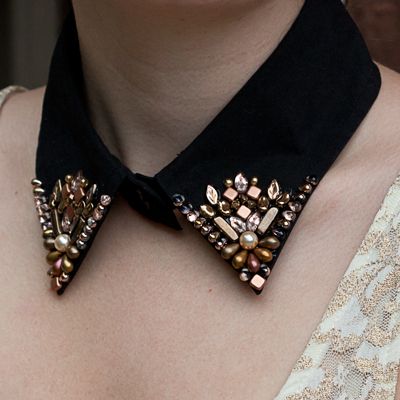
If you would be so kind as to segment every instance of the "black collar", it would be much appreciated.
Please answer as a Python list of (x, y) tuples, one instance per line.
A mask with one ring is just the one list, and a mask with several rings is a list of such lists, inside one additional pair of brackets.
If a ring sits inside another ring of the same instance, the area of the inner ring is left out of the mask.
[(197, 138), (168, 165), (152, 178), (131, 171), (106, 148), (91, 124), (86, 107), (78, 39), (73, 14), (67, 19), (53, 56), (44, 102), (36, 164), (36, 173), (46, 191), (51, 192), (55, 182), (67, 174), (82, 170), (87, 178), (98, 184), (100, 192), (113, 196), (119, 191), (134, 208), (153, 219), (179, 229), (179, 225), (174, 215), (171, 198), (174, 193), (183, 193), (197, 208), (204, 200), (204, 188), (210, 183), (217, 185), (227, 177), (231, 177), (243, 170), (248, 176), (257, 175), (264, 184), (276, 177), (285, 188), (297, 187), (306, 175), (313, 174), (322, 178), (364, 118), (377, 96), (380, 86), (380, 76), (356, 27), (339, 0), (306, 0), (305, 5), (290, 30), (273, 53), (234, 97)]

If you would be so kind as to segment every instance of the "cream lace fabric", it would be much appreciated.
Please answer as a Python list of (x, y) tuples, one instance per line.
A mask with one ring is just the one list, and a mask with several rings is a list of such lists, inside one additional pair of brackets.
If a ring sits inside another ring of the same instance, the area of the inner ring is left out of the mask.
[(6, 101), (10, 95), (17, 92), (25, 91), (27, 90), (23, 87), (19, 86), (8, 86), (0, 91), (0, 109)]
[(394, 400), (400, 357), (400, 174), (390, 188), (369, 230), (341, 281), (321, 321), (312, 336), (302, 356), (298, 361), (276, 400)]

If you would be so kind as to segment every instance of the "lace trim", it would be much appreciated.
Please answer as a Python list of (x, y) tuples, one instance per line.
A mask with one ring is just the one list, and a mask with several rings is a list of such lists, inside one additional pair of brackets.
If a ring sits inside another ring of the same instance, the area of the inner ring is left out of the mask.
[(400, 174), (390, 188), (383, 203), (358, 250), (342, 279), (320, 323), (313, 333), (303, 354), (297, 362), (276, 400), (336, 399), (341, 400), (394, 400), (400, 359)]

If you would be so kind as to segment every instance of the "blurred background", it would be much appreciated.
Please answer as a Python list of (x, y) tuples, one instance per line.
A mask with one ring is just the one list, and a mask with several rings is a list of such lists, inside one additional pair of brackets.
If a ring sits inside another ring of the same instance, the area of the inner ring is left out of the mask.
[[(1, 48), (0, 69), (0, 89), (10, 84), (16, 84), (31, 88), (43, 85), (46, 81), (48, 68), (52, 51), (63, 20), (69, 8), (69, 0), (0, 0), (0, 44)], [(375, 60), (400, 72), (400, 0), (346, 0), (346, 6), (361, 30)]]

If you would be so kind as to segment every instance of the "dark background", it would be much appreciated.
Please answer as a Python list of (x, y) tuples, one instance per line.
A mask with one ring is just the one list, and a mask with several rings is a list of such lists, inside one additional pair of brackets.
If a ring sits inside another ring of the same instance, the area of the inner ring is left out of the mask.
[[(0, 89), (10, 84), (16, 84), (31, 88), (45, 84), (50, 57), (56, 39), (63, 19), (68, 9), (68, 0), (0, 0)], [(347, 0), (347, 8), (359, 26), (367, 42), (371, 52), (375, 60), (400, 72), (400, 0)]]

